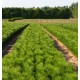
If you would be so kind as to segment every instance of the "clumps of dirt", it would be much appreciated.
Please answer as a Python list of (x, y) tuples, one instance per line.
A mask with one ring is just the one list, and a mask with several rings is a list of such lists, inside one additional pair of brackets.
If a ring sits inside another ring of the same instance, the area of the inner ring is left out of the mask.
[(44, 30), (50, 37), (54, 42), (55, 47), (64, 54), (65, 59), (69, 62), (74, 65), (75, 68), (78, 68), (78, 59), (77, 58), (66, 46), (62, 43), (53, 35), (46, 29), (44, 29)]

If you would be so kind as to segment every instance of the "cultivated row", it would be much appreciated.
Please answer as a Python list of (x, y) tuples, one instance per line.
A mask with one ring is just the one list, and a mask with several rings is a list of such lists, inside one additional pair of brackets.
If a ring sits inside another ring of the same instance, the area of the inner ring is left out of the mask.
[(74, 69), (72, 65), (67, 62), (64, 58), (62, 53), (57, 50), (54, 46), (54, 43), (45, 32), (44, 33), (43, 27), (38, 24), (32, 24), (28, 27), (27, 27), (19, 37), (17, 41), (14, 45), (11, 52), (3, 58), (2, 62), (3, 68), (2, 67), (3, 73), (3, 80), (77, 80), (77, 74)]
[(77, 23), (76, 25), (66, 24), (68, 25), (62, 24), (55, 24), (57, 25), (53, 24), (43, 24), (43, 25), (49, 32), (55, 36), (66, 46), (77, 56), (78, 56), (78, 38), (77, 27)]

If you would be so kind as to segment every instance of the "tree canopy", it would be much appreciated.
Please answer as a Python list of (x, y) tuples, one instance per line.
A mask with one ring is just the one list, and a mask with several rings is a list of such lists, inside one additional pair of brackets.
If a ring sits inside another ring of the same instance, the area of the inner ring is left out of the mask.
[(38, 8), (40, 7), (34, 8), (35, 7), (31, 8), (19, 8), (15, 7), (14, 9), (14, 7), (10, 8), (2, 8), (2, 18), (4, 19), (17, 17), (21, 17), (25, 19), (68, 19), (72, 17), (73, 17), (72, 11), (72, 7), (65, 6), (63, 7), (56, 7), (52, 8), (54, 7), (50, 7), (44, 6), (46, 7)]

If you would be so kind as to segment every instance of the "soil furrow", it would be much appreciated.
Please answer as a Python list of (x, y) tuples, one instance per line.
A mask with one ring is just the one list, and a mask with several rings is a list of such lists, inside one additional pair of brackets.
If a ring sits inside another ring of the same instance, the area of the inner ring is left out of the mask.
[(7, 41), (4, 45), (3, 43), (2, 50), (2, 57), (3, 57), (9, 53), (12, 49), (13, 46), (18, 38), (21, 34), (22, 32), (29, 24), (26, 25), (21, 29), (17, 32), (16, 33), (14, 36), (10, 36), (12, 37), (8, 40), (10, 41)]
[(13, 47), (13, 45), (16, 41), (19, 35), (17, 35), (13, 37), (10, 41), (10, 43), (7, 43), (3, 49), (2, 52), (2, 57), (3, 57), (10, 52), (12, 47)]
[(78, 68), (78, 59), (77, 58), (66, 46), (62, 43), (53, 35), (46, 29), (43, 30), (50, 36), (50, 37), (54, 42), (55, 47), (60, 51), (65, 54), (64, 55), (64, 56), (66, 60), (72, 64), (73, 64), (76, 69)]

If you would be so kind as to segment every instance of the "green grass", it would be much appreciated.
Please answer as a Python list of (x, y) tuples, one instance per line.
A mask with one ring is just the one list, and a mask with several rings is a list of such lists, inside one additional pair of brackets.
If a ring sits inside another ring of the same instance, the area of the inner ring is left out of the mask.
[(55, 36), (66, 46), (77, 56), (78, 56), (78, 27), (77, 26), (79, 25), (75, 24), (76, 25), (68, 24), (45, 24), (41, 25), (44, 26), (48, 31), (49, 29), (49, 33), (50, 32)]
[(32, 24), (28, 27), (27, 27), (19, 37), (15, 44), (14, 45), (11, 52), (3, 58), (2, 63), (3, 67), (2, 68), (3, 73), (2, 74), (2, 79), (5, 80), (78, 80), (77, 74), (74, 69), (72, 65), (66, 61), (64, 57), (63, 58), (63, 54), (56, 49), (53, 45), (54, 44), (53, 42), (45, 32), (44, 33), (43, 27), (38, 24)]
[(23, 23), (13, 22), (3, 22), (2, 25), (2, 41), (3, 43), (9, 40), (10, 36), (11, 38), (13, 34), (14, 34), (19, 30), (23, 28), (26, 24), (27, 23)]

